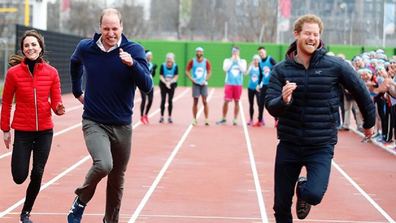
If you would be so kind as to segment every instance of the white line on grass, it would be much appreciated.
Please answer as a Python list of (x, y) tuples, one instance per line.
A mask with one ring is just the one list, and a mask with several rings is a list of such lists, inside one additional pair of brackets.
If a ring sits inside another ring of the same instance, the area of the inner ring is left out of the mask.
[(255, 160), (251, 144), (249, 133), (247, 128), (247, 124), (245, 118), (243, 110), (242, 102), (240, 99), (239, 103), (240, 113), (242, 119), (242, 123), (245, 135), (246, 142), (249, 155), (252, 172), (256, 189), (256, 192), (258, 200), (261, 215), (262, 221), (264, 223), (268, 223), (268, 218), (265, 210), (265, 206), (264, 202), (261, 188), (259, 179)]
[[(140, 213), (144, 207), (157, 186), (165, 173), (170, 165), (174, 158), (177, 154), (184, 142), (187, 137), (191, 131), (193, 127), (194, 126), (190, 124), (180, 140), (171, 154), (164, 165), (152, 184), (147, 192), (139, 204), (128, 223), (134, 223), (140, 214)], [(208, 103), (214, 92), (214, 89), (212, 89), (207, 100), (208, 100)], [(203, 106), (202, 106), (199, 111), (197, 115), (198, 118), (203, 111)]]

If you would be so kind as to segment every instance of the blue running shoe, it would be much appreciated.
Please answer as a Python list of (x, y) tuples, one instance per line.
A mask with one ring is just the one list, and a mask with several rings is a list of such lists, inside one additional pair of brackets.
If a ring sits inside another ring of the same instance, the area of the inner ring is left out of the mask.
[(29, 219), (30, 215), (30, 212), (25, 211), (21, 211), (23, 212), (20, 214), (20, 222), (23, 223), (32, 223), (34, 222)]
[(68, 223), (80, 223), (82, 218), (83, 213), (86, 206), (87, 205), (82, 202), (81, 202), (78, 196), (77, 196), (74, 201), (72, 206), (67, 217), (67, 219)]

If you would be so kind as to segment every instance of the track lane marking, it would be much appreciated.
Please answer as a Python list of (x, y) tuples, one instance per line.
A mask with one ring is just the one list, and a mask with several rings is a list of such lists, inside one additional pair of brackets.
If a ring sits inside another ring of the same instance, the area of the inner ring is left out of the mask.
[[(163, 176), (169, 167), (174, 158), (177, 154), (184, 142), (187, 137), (191, 131), (194, 125), (190, 124), (180, 140), (167, 160), (164, 165), (155, 179), (147, 192), (132, 215), (128, 223), (134, 223), (139, 216), (142, 210), (151, 196), (154, 191), (161, 180)], [(213, 87), (207, 99), (208, 103), (209, 102), (214, 92), (214, 91)], [(197, 118), (200, 116), (203, 111), (203, 107), (202, 105), (197, 114)]]
[[(40, 187), (40, 192), (49, 186), (53, 184), (67, 174), (91, 158), (91, 156), (87, 155), (79, 161), (58, 175), (49, 181), (47, 183)], [(24, 199), (19, 200), (19, 201), (2, 212), (0, 212), (0, 219), (11, 212), (12, 211), (19, 206), (25, 202), (26, 197), (22, 198)], [(57, 133), (60, 133), (56, 135), (58, 135), (62, 134), (82, 125), (82, 123), (79, 123), (72, 126)], [(187, 88), (179, 95), (173, 100), (176, 101), (183, 97), (190, 89), (191, 88)], [(133, 129), (137, 128), (141, 123), (140, 120), (139, 122), (134, 125), (133, 124)], [(160, 112), (158, 108), (155, 112), (156, 113)], [(55, 133), (54, 136), (56, 136)]]
[(336, 168), (349, 182), (351, 184), (358, 190), (360, 194), (364, 196), (378, 211), (379, 212), (390, 222), (388, 223), (396, 223), (394, 219), (391, 218), (389, 214), (382, 209), (364, 190), (339, 166), (335, 161), (332, 161), (332, 166)]
[(238, 107), (239, 105), (240, 114), (242, 119), (242, 123), (244, 131), (246, 143), (250, 161), (252, 173), (256, 190), (256, 193), (259, 205), (261, 215), (261, 219), (262, 223), (268, 223), (268, 217), (265, 210), (265, 206), (261, 187), (260, 182), (258, 175), (256, 164), (252, 147), (249, 133), (247, 127), (247, 125), (242, 104), (242, 102), (240, 99)]

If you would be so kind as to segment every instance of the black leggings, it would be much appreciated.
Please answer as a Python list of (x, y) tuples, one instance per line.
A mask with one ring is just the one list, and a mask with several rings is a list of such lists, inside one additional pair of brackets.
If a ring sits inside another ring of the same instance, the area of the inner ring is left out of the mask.
[(172, 83), (171, 85), (171, 89), (168, 89), (164, 83), (160, 82), (159, 87), (160, 85), (161, 97), (161, 102), (160, 106), (161, 112), (161, 116), (164, 116), (165, 106), (166, 100), (166, 96), (168, 93), (168, 112), (169, 118), (172, 114), (173, 104), (172, 102), (176, 87), (177, 87), (177, 83)]
[(265, 97), (268, 86), (267, 85), (263, 85), (263, 86), (260, 90), (260, 95), (259, 112), (259, 121), (261, 122), (263, 120), (263, 116), (265, 104)]
[(11, 168), (13, 179), (16, 184), (22, 184), (27, 178), (29, 170), (31, 154), (33, 153), (33, 165), (30, 177), (30, 182), (26, 191), (26, 199), (22, 211), (30, 212), (36, 199), (40, 189), (45, 166), (49, 155), (53, 136), (53, 129), (48, 130), (33, 132), (15, 130), (15, 136), (11, 164)]
[[(154, 90), (152, 90), (148, 93), (146, 93), (140, 90), (142, 100), (140, 108), (141, 113), (141, 117), (142, 116), (148, 115), (150, 109), (153, 101), (153, 94)], [(146, 106), (146, 96), (148, 98), (147, 107)], [(146, 112), (145, 110), (145, 106), (146, 108)]]
[(253, 120), (254, 110), (254, 97), (256, 97), (256, 101), (259, 108), (260, 104), (260, 94), (256, 89), (252, 90), (253, 89), (248, 89), (248, 94), (249, 106), (250, 120)]

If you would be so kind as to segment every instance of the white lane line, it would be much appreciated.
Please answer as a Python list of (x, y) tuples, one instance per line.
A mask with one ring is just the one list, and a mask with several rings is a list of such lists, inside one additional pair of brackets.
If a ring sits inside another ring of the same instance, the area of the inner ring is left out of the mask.
[(255, 160), (251, 144), (249, 133), (247, 128), (247, 124), (245, 119), (244, 112), (242, 104), (242, 102), (240, 99), (239, 104), (240, 113), (242, 120), (242, 125), (244, 130), (246, 142), (250, 160), (251, 167), (255, 185), (261, 216), (262, 220), (263, 223), (268, 223), (268, 217), (265, 210), (265, 206), (262, 193), (262, 189), (261, 188), (259, 179)]
[[(79, 123), (67, 128), (55, 133), (53, 137), (55, 137), (73, 129), (78, 127), (82, 125), (81, 121), (80, 123)], [(66, 112), (74, 111), (75, 110), (80, 109), (84, 106), (82, 104), (80, 105), (74, 106), (70, 108), (67, 108)], [(6, 157), (11, 155), (12, 153), (12, 151), (11, 151), (1, 155), (0, 156), (0, 160)], [(135, 100), (135, 103), (141, 101), (141, 97), (140, 99)], [(154, 92), (154, 94), (158, 93), (159, 90), (158, 90)], [(58, 116), (56, 117), (60, 117), (62, 116)], [(160, 111), (156, 112), (157, 113)], [(183, 93), (185, 93), (184, 91)]]
[[(67, 174), (88, 160), (92, 156), (88, 155), (82, 159), (69, 168), (64, 171), (60, 174), (58, 175), (42, 186), (41, 185), (40, 191), (44, 190), (46, 188), (52, 184), (53, 184)], [(25, 199), (26, 198), (24, 198), (19, 201), (4, 211), (0, 213), (0, 218), (4, 217), (6, 215), (19, 206), (24, 203)], [(56, 134), (54, 134), (54, 137), (58, 135), (62, 134), (75, 128), (82, 125), (82, 123), (80, 123), (61, 131)], [(138, 124), (133, 125), (133, 129), (137, 128), (140, 124), (140, 122), (136, 123)], [(189, 90), (189, 88), (188, 88), (180, 95), (182, 95), (186, 94)], [(181, 96), (177, 98), (177, 100), (181, 98), (183, 96)]]
[[(46, 188), (61, 178), (65, 175), (73, 170), (90, 158), (90, 155), (88, 155), (72, 166), (48, 182), (42, 186), (41, 185), (40, 191), (44, 190)], [(1, 218), (25, 202), (25, 198), (24, 198), (22, 199), (4, 211), (0, 213), (0, 218)]]
[(336, 163), (333, 161), (332, 160), (332, 165), (351, 183), (369, 202), (386, 218), (389, 222), (390, 223), (395, 223), (395, 220), (390, 217), (374, 200), (355, 182), (347, 173), (343, 171), (341, 167)]
[[(76, 124), (67, 128), (62, 130), (55, 133), (54, 133), (53, 137), (55, 137), (62, 134), (74, 129), (82, 125), (83, 124), (80, 123)], [(12, 154), (12, 151), (8, 152), (0, 156), (0, 160)]]
[[(171, 154), (164, 165), (154, 181), (145, 195), (141, 201), (133, 214), (128, 222), (129, 223), (134, 223), (140, 214), (140, 213), (146, 204), (150, 197), (154, 191), (165, 173), (169, 167), (174, 158), (177, 154), (184, 142), (187, 137), (191, 131), (194, 125), (190, 124), (180, 140)], [(214, 92), (214, 89), (212, 89), (207, 100), (209, 102)], [(202, 106), (199, 111), (197, 115), (197, 119), (200, 116), (203, 111), (203, 106)]]

